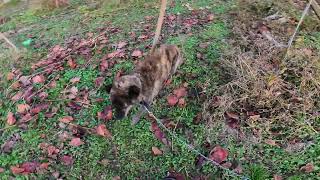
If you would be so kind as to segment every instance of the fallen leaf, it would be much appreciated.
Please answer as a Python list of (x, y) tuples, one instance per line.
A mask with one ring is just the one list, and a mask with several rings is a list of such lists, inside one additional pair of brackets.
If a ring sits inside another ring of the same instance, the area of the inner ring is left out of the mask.
[(68, 108), (69, 106), (72, 110), (77, 111), (81, 110), (82, 106), (77, 103), (73, 101), (72, 101), (68, 103)]
[(238, 129), (240, 125), (240, 123), (239, 119), (240, 119), (238, 114), (234, 112), (225, 112), (226, 123), (230, 128), (234, 129)]
[(187, 95), (187, 91), (185, 87), (181, 87), (179, 88), (174, 90), (173, 92), (174, 96), (175, 94), (177, 98), (179, 98), (183, 97)]
[(129, 43), (122, 41), (120, 41), (117, 46), (118, 49), (121, 49), (127, 45)]
[(70, 57), (70, 59), (69, 57), (67, 63), (71, 69), (75, 69), (77, 66), (77, 65), (74, 59)]
[(40, 99), (42, 101), (48, 97), (48, 93), (44, 92), (42, 92), (38, 94), (38, 96)]
[(70, 142), (69, 144), (72, 146), (78, 147), (79, 146), (85, 143), (79, 138), (73, 138)]
[(60, 175), (60, 173), (56, 171), (57, 172), (53, 172), (52, 175), (54, 178), (59, 179)]
[(18, 81), (15, 82), (11, 85), (14, 90), (16, 90), (20, 88), (21, 86), (20, 82)]
[(225, 112), (225, 116), (228, 118), (236, 119), (239, 120), (239, 115), (235, 112), (227, 112), (229, 111)]
[(264, 141), (266, 142), (265, 143), (271, 146), (278, 146), (276, 142), (274, 140), (268, 139)]
[(152, 16), (145, 16), (144, 18), (148, 21), (152, 20), (154, 17)]
[(13, 101), (17, 101), (21, 99), (23, 95), (23, 92), (19, 92), (15, 94), (11, 99)]
[(158, 155), (162, 155), (163, 153), (160, 149), (156, 147), (152, 147), (152, 149), (153, 155), (157, 156)]
[(75, 77), (71, 79), (70, 78), (70, 82), (74, 84), (79, 82), (81, 78), (79, 77)]
[(65, 116), (65, 117), (59, 119), (59, 121), (65, 123), (69, 123), (74, 120), (73, 117), (69, 116)]
[(21, 76), (19, 79), (20, 82), (25, 86), (27, 86), (31, 84), (30, 78), (27, 76)]
[(23, 113), (27, 112), (30, 108), (31, 107), (27, 104), (18, 104), (17, 107), (17, 112), (19, 113)]
[(276, 175), (276, 173), (273, 177), (273, 180), (282, 180), (283, 179), (280, 175)]
[(307, 163), (306, 165), (301, 167), (300, 170), (307, 173), (310, 173), (314, 171), (314, 165), (311, 163)]
[(182, 108), (186, 106), (186, 102), (184, 98), (180, 98), (182, 99), (179, 99), (178, 104), (178, 106)]
[(167, 101), (170, 106), (173, 106), (177, 104), (179, 100), (175, 95), (170, 95), (167, 97)]
[(266, 24), (261, 23), (258, 25), (258, 29), (259, 33), (262, 33), (267, 32), (271, 29), (265, 25)]
[(98, 125), (96, 128), (96, 133), (101, 136), (109, 138), (113, 137), (112, 136), (112, 135), (109, 130), (108, 130), (104, 124), (100, 124), (102, 125)]
[(105, 120), (107, 121), (112, 119), (112, 110), (111, 106), (106, 106), (102, 112), (98, 112), (98, 119)]
[(172, 14), (169, 14), (168, 16), (168, 20), (171, 21), (175, 20), (176, 19), (176, 15)]
[(95, 86), (96, 88), (101, 87), (104, 81), (104, 77), (100, 77), (96, 78), (95, 82)]
[(11, 126), (15, 124), (16, 122), (16, 120), (13, 113), (12, 112), (8, 112), (7, 117), (7, 124)]
[(213, 21), (214, 19), (214, 14), (209, 14), (207, 17), (208, 22), (209, 21)]
[(32, 114), (37, 114), (44, 110), (46, 110), (50, 107), (49, 106), (48, 104), (39, 104), (35, 105), (30, 111)]
[(119, 176), (115, 176), (111, 179), (114, 180), (121, 180), (121, 177)]
[(202, 119), (202, 114), (200, 111), (193, 119), (193, 124), (197, 125), (200, 124), (200, 123)]
[(200, 42), (199, 47), (205, 49), (210, 45), (210, 42), (203, 42), (205, 43), (201, 43)]
[(143, 54), (141, 50), (134, 50), (131, 55), (133, 57), (139, 58), (142, 57)]
[(108, 62), (106, 60), (102, 60), (99, 66), (100, 67), (100, 71), (103, 72), (105, 72), (108, 68)]
[(33, 92), (34, 88), (35, 87), (31, 86), (27, 88), (24, 92), (22, 96), (23, 99), (28, 103), (30, 103), (33, 98), (35, 94)]
[(0, 173), (2, 173), (6, 170), (4, 168), (0, 168)]
[(149, 37), (146, 35), (141, 35), (137, 38), (141, 40), (145, 40)]
[(232, 165), (232, 163), (230, 162), (226, 162), (222, 164), (223, 167), (229, 169)]
[(53, 81), (49, 83), (48, 86), (48, 87), (53, 88), (55, 88), (57, 85), (56, 81)]
[(44, 162), (46, 163), (41, 163), (39, 167), (42, 169), (48, 169), (50, 164), (49, 162)]
[(38, 76), (34, 76), (32, 79), (32, 81), (35, 85), (37, 83), (41, 84), (45, 82), (45, 77), (42, 75), (36, 75)]
[(31, 119), (32, 121), (33, 115), (32, 117), (30, 113), (27, 113), (27, 114), (22, 117), (21, 116), (20, 122), (21, 122), (25, 123), (30, 121)]
[(14, 79), (15, 74), (13, 72), (9, 72), (7, 75), (7, 80), (10, 81)]
[(36, 172), (37, 169), (40, 165), (40, 163), (36, 162), (26, 162), (24, 163), (20, 166), (24, 169), (24, 173), (32, 173)]
[(13, 174), (20, 174), (24, 172), (24, 168), (22, 168), (15, 166), (11, 166), (10, 169)]
[(164, 144), (168, 146), (171, 146), (171, 142), (167, 139), (165, 135), (161, 130), (155, 121), (151, 123), (151, 130), (154, 134), (156, 138), (162, 142)]
[(48, 156), (52, 156), (57, 154), (61, 151), (59, 149), (52, 145), (51, 145), (47, 147), (46, 150), (48, 154)]
[(209, 158), (214, 161), (220, 164), (222, 162), (226, 160), (228, 155), (228, 151), (225, 149), (219, 146), (217, 146), (210, 152), (210, 156)]
[(72, 157), (67, 155), (64, 155), (61, 159), (61, 160), (63, 163), (63, 164), (68, 166), (73, 164), (73, 160), (74, 161)]
[(74, 95), (77, 95), (78, 93), (78, 88), (74, 86), (70, 88), (69, 92)]
[(304, 48), (303, 47), (302, 52), (309, 57), (311, 57), (313, 52), (312, 51), (310, 48)]
[(234, 173), (235, 172), (238, 174), (242, 174), (243, 172), (243, 170), (241, 166), (239, 165), (234, 169)]
[(18, 143), (17, 142), (21, 140), (21, 138), (19, 134), (18, 133), (14, 133), (10, 138), (1, 145), (1, 152), (4, 153), (9, 153), (13, 150), (14, 146)]
[[(125, 54), (123, 50), (121, 50), (119, 49), (115, 51), (107, 54), (107, 55), (102, 58), (103, 60), (115, 58), (121, 58), (125, 57), (126, 54)], [(112, 66), (109, 64), (108, 64), (108, 65)]]

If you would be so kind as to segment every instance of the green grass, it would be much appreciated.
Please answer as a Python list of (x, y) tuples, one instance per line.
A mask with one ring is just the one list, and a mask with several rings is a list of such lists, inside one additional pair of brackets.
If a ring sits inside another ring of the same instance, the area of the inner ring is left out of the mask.
[[(40, 113), (37, 121), (30, 122), (27, 130), (23, 131), (17, 127), (8, 127), (5, 122), (8, 111), (16, 112), (16, 103), (9, 101), (0, 102), (0, 128), (8, 128), (0, 135), (0, 144), (4, 143), (13, 133), (19, 133), (22, 139), (10, 154), (0, 155), (0, 167), (5, 168), (5, 172), (0, 174), (4, 178), (15, 177), (19, 179), (26, 179), (34, 177), (42, 179), (50, 178), (52, 172), (57, 171), (68, 179), (93, 178), (110, 179), (115, 176), (119, 176), (134, 179), (138, 177), (142, 179), (159, 179), (165, 176), (169, 170), (174, 170), (189, 177), (193, 176), (206, 175), (213, 179), (221, 176), (224, 180), (236, 178), (206, 162), (201, 169), (195, 167), (196, 155), (188, 150), (181, 142), (167, 135), (173, 144), (173, 149), (169, 149), (157, 140), (149, 129), (151, 123), (145, 119), (135, 126), (131, 126), (131, 116), (121, 121), (113, 121), (105, 122), (97, 119), (97, 113), (103, 110), (105, 106), (110, 105), (109, 95), (103, 87), (96, 89), (94, 83), (96, 78), (102, 76), (97, 67), (101, 55), (95, 54), (89, 67), (84, 68), (84, 61), (80, 56), (76, 57), (81, 67), (71, 70), (66, 65), (64, 70), (53, 74), (46, 78), (51, 79), (59, 75), (56, 88), (46, 89), (51, 107), (59, 108), (57, 114), (52, 118), (46, 118)], [(204, 122), (198, 125), (193, 124), (193, 118), (201, 111), (204, 100), (198, 97), (186, 97), (187, 106), (183, 108), (167, 106), (166, 97), (176, 88), (187, 82), (189, 89), (204, 88), (210, 95), (221, 81), (217, 65), (222, 54), (229, 49), (225, 41), (232, 32), (229, 22), (224, 19), (224, 15), (234, 6), (234, 1), (181, 0), (176, 2), (176, 6), (168, 9), (168, 13), (189, 15), (189, 11), (184, 4), (189, 3), (192, 8), (199, 9), (205, 7), (217, 17), (213, 23), (193, 29), (191, 36), (182, 35), (165, 37), (165, 43), (178, 45), (182, 50), (185, 61), (169, 86), (163, 89), (163, 93), (156, 101), (152, 109), (156, 116), (160, 118), (169, 118), (175, 123), (179, 123), (183, 126), (174, 131), (177, 135), (203, 153), (207, 154), (211, 151), (201, 146), (209, 139), (212, 146), (219, 145), (229, 150), (228, 161), (237, 161), (244, 170), (244, 174), (255, 180), (272, 178), (273, 173), (281, 174), (292, 179), (315, 177), (319, 171), (320, 151), (319, 136), (316, 142), (303, 152), (289, 154), (280, 148), (262, 144), (248, 145), (230, 136), (222, 140), (218, 135), (223, 129), (222, 122), (218, 122), (216, 126), (209, 129)], [(42, 44), (41, 48), (26, 47), (21, 60), (17, 64), (24, 74), (31, 73), (30, 64), (47, 55), (49, 48), (57, 44), (63, 45), (66, 39), (74, 35), (85, 37), (86, 32), (97, 32), (97, 28), (105, 27), (108, 22), (122, 31), (110, 37), (110, 44), (128, 39), (128, 33), (134, 31), (138, 34), (142, 32), (139, 25), (147, 15), (157, 16), (158, 10), (154, 1), (146, 1), (138, 0), (134, 5), (126, 4), (122, 6), (116, 3), (103, 4), (99, 9), (92, 9), (86, 4), (73, 1), (71, 7), (49, 12), (41, 11), (26, 11), (12, 17), (10, 21), (0, 26), (0, 31), (8, 31), (25, 27), (31, 28), (10, 38), (22, 49), (21, 43), (28, 38), (29, 34), (33, 35), (33, 42)], [(72, 167), (63, 165), (59, 160), (55, 161), (50, 165), (48, 173), (27, 176), (15, 176), (9, 171), (10, 166), (33, 160), (46, 161), (46, 154), (39, 149), (40, 142), (46, 142), (62, 149), (58, 156), (71, 155), (75, 161)], [(60, 129), (58, 121), (60, 117), (71, 115), (76, 119), (73, 123), (92, 128), (104, 122), (113, 135), (113, 139), (105, 139), (88, 133), (81, 139), (86, 143), (77, 148), (69, 145), (69, 141), (61, 142), (56, 134), (67, 129)], [(76, 112), (68, 110), (67, 105), (68, 101), (63, 95), (62, 91), (73, 86), (69, 81), (75, 77), (80, 77), (80, 82), (74, 85), (80, 90), (89, 89), (89, 100), (104, 98), (103, 102), (95, 103)], [(133, 69), (133, 61), (129, 59), (116, 65), (110, 70), (112, 77), (107, 76), (104, 85), (110, 84), (117, 71), (121, 69), (127, 72)], [(300, 167), (308, 162), (313, 162), (315, 166), (315, 173), (307, 174), (298, 172)], [(5, 74), (10, 70), (7, 63), (10, 56), (5, 59), (0, 59), (0, 71)], [(151, 149), (154, 145), (165, 153), (160, 156), (153, 156)], [(150, 42), (143, 42), (135, 46), (129, 45), (129, 49), (142, 48)], [(7, 88), (11, 83), (4, 80), (2, 88)], [(202, 43), (208, 43), (208, 47), (203, 49), (198, 46)], [(0, 99), (5, 99), (5, 93), (1, 90)], [(46, 138), (40, 138), (40, 134), (47, 134)], [(144, 8), (145, 3), (149, 4), (151, 8)], [(198, 54), (202, 54), (202, 58), (197, 58)], [(105, 48), (103, 53), (109, 53)], [(320, 49), (316, 43), (316, 48)]]

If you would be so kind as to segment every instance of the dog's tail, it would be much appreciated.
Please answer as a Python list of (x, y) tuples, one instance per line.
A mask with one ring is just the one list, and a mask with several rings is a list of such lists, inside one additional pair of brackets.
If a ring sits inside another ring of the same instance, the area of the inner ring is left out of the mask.
[(152, 46), (150, 51), (151, 55), (154, 51), (157, 44), (158, 43), (161, 32), (162, 26), (164, 19), (166, 8), (167, 0), (162, 0), (161, 2), (161, 6), (159, 15), (156, 29), (155, 35)]

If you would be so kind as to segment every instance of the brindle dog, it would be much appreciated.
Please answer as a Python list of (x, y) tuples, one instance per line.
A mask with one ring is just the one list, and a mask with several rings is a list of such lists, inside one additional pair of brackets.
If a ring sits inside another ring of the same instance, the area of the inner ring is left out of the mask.
[[(126, 75), (121, 76), (115, 79), (113, 83), (112, 87), (110, 91), (112, 105), (115, 111), (115, 119), (121, 119), (126, 117), (132, 106), (136, 104), (143, 103), (147, 106), (151, 105), (151, 104), (161, 89), (165, 81), (169, 78), (175, 73), (177, 69), (183, 62), (180, 51), (177, 46), (173, 45), (162, 45), (138, 64), (132, 74)], [(144, 110), (141, 108), (139, 113), (133, 119), (133, 124), (138, 122)]]

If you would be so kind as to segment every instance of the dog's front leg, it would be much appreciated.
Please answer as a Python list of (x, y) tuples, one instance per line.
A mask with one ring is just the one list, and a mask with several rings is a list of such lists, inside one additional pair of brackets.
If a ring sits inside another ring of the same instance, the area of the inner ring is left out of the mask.
[(132, 121), (132, 125), (133, 125), (137, 124), (140, 120), (142, 116), (146, 111), (144, 107), (140, 106), (138, 112), (133, 116)]
[(133, 125), (137, 124), (140, 120), (142, 116), (143, 116), (146, 111), (146, 107), (148, 109), (150, 109), (150, 107), (149, 103), (143, 101), (142, 103), (141, 101), (141, 104), (137, 113), (137, 114), (134, 115), (132, 119), (132, 125)]

